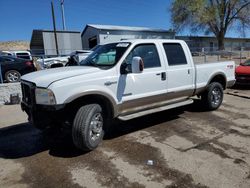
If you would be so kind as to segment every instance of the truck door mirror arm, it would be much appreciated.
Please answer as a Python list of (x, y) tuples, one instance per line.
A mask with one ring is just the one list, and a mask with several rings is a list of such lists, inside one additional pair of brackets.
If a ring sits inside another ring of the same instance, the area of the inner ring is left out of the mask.
[(120, 72), (122, 75), (127, 74), (132, 72), (131, 68), (131, 64), (123, 63), (122, 63), (120, 68)]

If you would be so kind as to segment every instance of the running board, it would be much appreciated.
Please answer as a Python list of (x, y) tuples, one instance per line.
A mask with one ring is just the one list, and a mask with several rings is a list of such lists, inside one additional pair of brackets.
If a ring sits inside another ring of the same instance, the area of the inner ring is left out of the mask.
[(190, 99), (180, 102), (164, 106), (156, 108), (143, 111), (136, 113), (123, 116), (118, 116), (118, 119), (125, 121), (128, 120), (143, 116), (154, 113), (166, 110), (172, 109), (174, 108), (183, 106), (188, 105), (193, 103), (193, 100), (191, 99)]

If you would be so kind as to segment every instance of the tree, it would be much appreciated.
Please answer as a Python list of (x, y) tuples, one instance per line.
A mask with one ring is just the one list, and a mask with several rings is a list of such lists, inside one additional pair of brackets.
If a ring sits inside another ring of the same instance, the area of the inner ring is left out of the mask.
[(216, 37), (218, 42), (219, 51), (224, 49), (224, 39), (228, 29), (235, 29), (241, 30), (244, 34), (246, 29), (250, 27), (250, 0), (189, 0), (191, 1), (183, 0), (174, 0), (171, 7), (172, 16), (172, 20), (174, 27), (177, 32), (181, 29), (186, 27), (190, 27), (192, 31), (205, 31), (206, 35), (212, 32)]

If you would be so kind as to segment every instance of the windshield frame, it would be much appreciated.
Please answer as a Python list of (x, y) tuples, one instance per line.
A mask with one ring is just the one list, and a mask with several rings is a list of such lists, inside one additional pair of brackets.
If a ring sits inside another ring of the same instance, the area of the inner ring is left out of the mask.
[[(92, 66), (97, 67), (103, 69), (109, 69), (113, 67), (117, 64), (127, 51), (131, 45), (133, 43), (129, 42), (121, 41), (123, 42), (117, 42), (109, 43), (101, 45), (86, 58), (82, 60), (79, 64), (81, 66)], [(113, 54), (112, 56), (113, 51), (112, 51), (113, 49), (115, 53), (114, 58), (114, 62), (111, 64), (107, 64), (98, 63), (99, 60), (102, 55), (103, 54), (104, 54), (103, 57), (107, 56), (109, 62), (109, 55), (106, 55), (110, 53), (111, 54), (111, 58), (113, 58)], [(117, 51), (118, 48), (121, 49), (119, 56), (117, 57), (118, 52)]]

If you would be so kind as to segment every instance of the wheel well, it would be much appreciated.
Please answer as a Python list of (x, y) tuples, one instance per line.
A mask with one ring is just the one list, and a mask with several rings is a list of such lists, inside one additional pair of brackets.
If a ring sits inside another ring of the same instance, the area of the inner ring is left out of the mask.
[(221, 75), (217, 75), (213, 77), (209, 83), (209, 84), (213, 82), (217, 82), (221, 84), (224, 90), (225, 88), (226, 90), (226, 80), (225, 76), (224, 76), (220, 74)]
[(3, 75), (5, 75), (7, 72), (12, 71), (16, 71), (20, 73), (20, 71), (16, 69), (9, 69), (5, 70)]
[(104, 114), (104, 116), (108, 118), (112, 118), (114, 115), (114, 109), (112, 104), (108, 98), (104, 96), (96, 94), (90, 94), (92, 95), (88, 95), (80, 97), (74, 100), (68, 104), (67, 105), (66, 107), (67, 113), (72, 114), (70, 115), (74, 116), (79, 108), (84, 105), (94, 103), (98, 104), (102, 107)]

